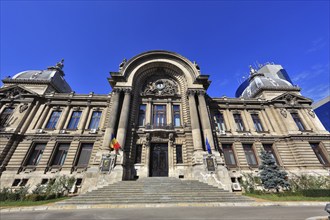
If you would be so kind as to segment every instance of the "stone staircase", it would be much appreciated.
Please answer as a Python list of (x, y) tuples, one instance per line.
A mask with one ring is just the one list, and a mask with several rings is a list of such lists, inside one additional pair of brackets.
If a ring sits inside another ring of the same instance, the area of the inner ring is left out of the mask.
[(83, 205), (112, 204), (116, 205), (121, 204), (137, 204), (184, 203), (218, 203), (227, 202), (231, 203), (240, 202), (253, 202), (253, 200), (209, 185), (195, 180), (183, 180), (175, 178), (163, 177), (154, 177), (150, 178), (145, 178), (135, 181), (123, 181), (100, 188), (58, 203), (58, 205)]

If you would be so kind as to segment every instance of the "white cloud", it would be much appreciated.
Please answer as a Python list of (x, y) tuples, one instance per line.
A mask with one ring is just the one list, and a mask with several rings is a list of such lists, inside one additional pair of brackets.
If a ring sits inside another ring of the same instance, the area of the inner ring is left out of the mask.
[(302, 91), (303, 95), (316, 101), (320, 100), (330, 95), (330, 87), (329, 83), (324, 83), (326, 84), (321, 84), (313, 87), (304, 91)]
[(316, 40), (312, 41), (312, 44), (309, 49), (306, 50), (306, 53), (310, 53), (320, 50), (324, 48), (328, 45), (328, 43), (323, 37), (319, 37), (321, 38), (315, 39)]
[(292, 76), (292, 79), (294, 83), (301, 84), (305, 81), (324, 74), (329, 74), (329, 63), (325, 64), (316, 64), (310, 67), (310, 69), (306, 70)]

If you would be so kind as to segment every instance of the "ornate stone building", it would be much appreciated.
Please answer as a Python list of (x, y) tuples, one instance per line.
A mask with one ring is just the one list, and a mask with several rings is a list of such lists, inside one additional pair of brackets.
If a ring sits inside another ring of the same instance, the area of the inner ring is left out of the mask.
[[(280, 166), (291, 174), (311, 173), (317, 175), (329, 175), (330, 136), (311, 108), (312, 100), (301, 95), (300, 88), (293, 86), (284, 70), (278, 65), (267, 64), (258, 70), (251, 68), (250, 77), (238, 90), (238, 98), (212, 98), (205, 94), (210, 84), (209, 75), (203, 75), (198, 65), (176, 53), (165, 51), (148, 51), (121, 63), (118, 72), (111, 72), (108, 80), (112, 88), (111, 92), (105, 95), (89, 94), (76, 94), (64, 80), (63, 61), (46, 70), (21, 72), (10, 78), (3, 79), (4, 84), (0, 91), (0, 159), (1, 187), (14, 187), (27, 184), (33, 186), (39, 183), (45, 184), (60, 175), (75, 176), (78, 192), (82, 192), (123, 180), (130, 180), (160, 176), (199, 180), (229, 190), (240, 190), (238, 182), (244, 173), (257, 173), (260, 162), (259, 155), (261, 150), (270, 151)], [(116, 137), (122, 148), (117, 155), (109, 148), (112, 135)]]

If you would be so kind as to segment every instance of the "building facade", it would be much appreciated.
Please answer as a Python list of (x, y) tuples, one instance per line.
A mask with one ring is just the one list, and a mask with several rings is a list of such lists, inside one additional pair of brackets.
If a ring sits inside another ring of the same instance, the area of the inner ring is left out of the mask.
[[(210, 98), (206, 92), (210, 84), (209, 76), (201, 73), (199, 66), (179, 54), (167, 51), (148, 51), (121, 63), (118, 72), (111, 72), (108, 80), (112, 88), (110, 94), (76, 94), (65, 81), (62, 61), (53, 66), (41, 71), (25, 71), (3, 80), (4, 84), (0, 91), (0, 159), (1, 187), (13, 187), (27, 185), (34, 186), (39, 183), (44, 184), (60, 175), (75, 176), (78, 193), (84, 192), (118, 181), (161, 176), (199, 180), (229, 190), (239, 190), (238, 181), (243, 178), (244, 173), (257, 174), (260, 161), (259, 154), (263, 149), (272, 153), (278, 165), (292, 174), (300, 174), (329, 175), (330, 157), (330, 136), (311, 108), (312, 100), (301, 95), (300, 88), (292, 85), (286, 72), (278, 65), (267, 64), (258, 70), (250, 68), (250, 77), (244, 88), (240, 87), (237, 98)], [(112, 137), (116, 137), (121, 147), (117, 154), (109, 148)]]

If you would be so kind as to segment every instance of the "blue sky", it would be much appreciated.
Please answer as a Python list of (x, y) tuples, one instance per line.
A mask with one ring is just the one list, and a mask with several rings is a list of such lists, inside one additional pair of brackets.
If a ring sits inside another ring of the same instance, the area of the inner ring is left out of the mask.
[(274, 62), (281, 65), (286, 69), (294, 83), (300, 86), (303, 94), (317, 101), (330, 94), (329, 51), (329, 1), (157, 1), (7, 1), (1, 0), (1, 56), (0, 65), (1, 79), (7, 76), (12, 76), (20, 71), (44, 69), (58, 62), (61, 58), (65, 59), (65, 78), (76, 93), (88, 93), (92, 91), (98, 94), (107, 94), (112, 90), (107, 81), (110, 71), (116, 71), (123, 58), (130, 58), (144, 51), (159, 49), (174, 51), (193, 61), (197, 60), (203, 74), (210, 74), (210, 78), (213, 82), (208, 90), (208, 94), (213, 97), (229, 96), (233, 97), (242, 77), (248, 75), (249, 65), (257, 63)]

